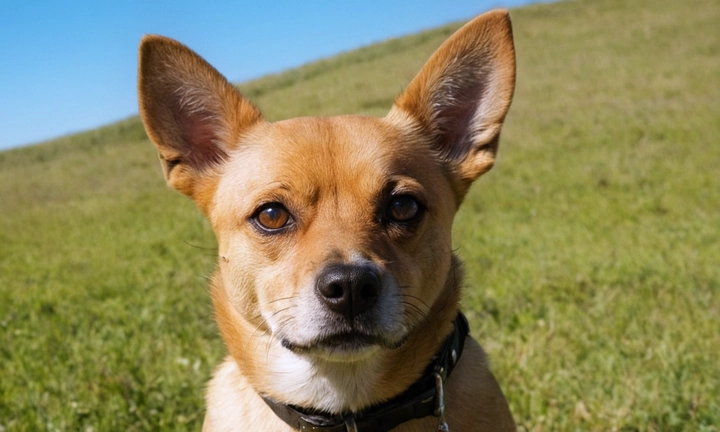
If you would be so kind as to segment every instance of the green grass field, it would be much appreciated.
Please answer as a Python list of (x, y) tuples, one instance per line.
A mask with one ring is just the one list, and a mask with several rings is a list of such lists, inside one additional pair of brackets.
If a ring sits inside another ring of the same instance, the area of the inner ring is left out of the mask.
[[(474, 186), (455, 224), (455, 246), (468, 265), (464, 302), (475, 336), (487, 349), (521, 431), (719, 431), (720, 423), (720, 3), (715, 0), (580, 0), (524, 7), (512, 11), (518, 60), (518, 88), (504, 132), (497, 167)], [(165, 187), (154, 152), (137, 117), (110, 126), (26, 148), (0, 152), (0, 431), (113, 431), (200, 430), (204, 386), (225, 350), (215, 328), (205, 284), (214, 262), (215, 236), (190, 201)], [(312, 114), (362, 113), (381, 116), (435, 48), (458, 26), (454, 25), (365, 48), (240, 86), (273, 119)]]

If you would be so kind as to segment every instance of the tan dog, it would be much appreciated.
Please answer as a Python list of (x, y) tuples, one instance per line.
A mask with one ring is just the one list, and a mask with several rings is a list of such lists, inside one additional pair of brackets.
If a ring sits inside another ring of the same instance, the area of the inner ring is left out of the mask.
[(211, 223), (218, 239), (219, 263), (210, 285), (218, 326), (230, 353), (209, 384), (205, 431), (434, 431), (504, 431), (516, 429), (504, 397), (489, 368), (482, 348), (466, 335), (467, 326), (459, 312), (461, 268), (451, 249), (452, 220), (472, 181), (493, 167), (500, 131), (514, 92), (515, 64), (511, 25), (507, 11), (492, 11), (466, 24), (439, 48), (384, 118), (352, 116), (298, 118), (271, 123), (209, 64), (180, 43), (160, 36), (145, 36), (140, 47), (139, 88), (140, 112), (150, 139), (156, 144), (168, 185), (191, 197)]

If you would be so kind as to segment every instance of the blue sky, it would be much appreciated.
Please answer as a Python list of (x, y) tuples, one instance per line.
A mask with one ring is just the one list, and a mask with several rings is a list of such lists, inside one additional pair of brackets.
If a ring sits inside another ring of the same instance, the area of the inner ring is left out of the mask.
[(2, 0), (0, 7), (0, 149), (33, 143), (70, 133), (93, 128), (137, 114), (136, 83), (137, 45), (142, 33), (156, 33), (178, 39), (202, 55), (232, 82), (239, 82), (298, 66), (307, 62), (380, 41), (471, 17), (495, 7), (512, 7), (532, 2), (528, 0), (393, 0), (280, 2), (276, 1), (234, 1), (192, 2), (184, 0), (63, 1)]

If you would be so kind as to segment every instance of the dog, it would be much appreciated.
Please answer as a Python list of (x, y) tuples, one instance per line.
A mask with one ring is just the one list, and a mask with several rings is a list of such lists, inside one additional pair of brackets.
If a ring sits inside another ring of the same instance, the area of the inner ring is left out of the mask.
[(510, 17), (505, 10), (485, 12), (459, 29), (434, 53), (383, 118), (356, 115), (296, 118), (268, 123), (259, 110), (205, 60), (177, 41), (160, 36), (144, 35), (139, 48), (139, 111), (149, 137), (157, 148), (165, 179), (171, 187), (191, 198), (213, 227), (218, 243), (218, 264), (209, 284), (217, 325), (229, 352), (209, 383), (203, 431), (432, 431), (512, 431), (516, 428), (506, 400), (479, 344), (468, 335), (468, 323), (459, 311), (462, 270), (451, 243), (452, 220), (472, 182), (494, 165), (501, 127), (512, 100), (515, 83), (515, 57)]

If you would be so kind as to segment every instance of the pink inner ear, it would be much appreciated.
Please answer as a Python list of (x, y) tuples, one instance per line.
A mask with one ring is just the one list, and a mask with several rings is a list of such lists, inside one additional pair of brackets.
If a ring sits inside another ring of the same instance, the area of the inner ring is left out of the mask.
[(217, 120), (207, 111), (201, 110), (190, 113), (184, 112), (175, 112), (175, 120), (181, 131), (184, 147), (182, 150), (184, 162), (194, 167), (199, 170), (203, 170), (209, 166), (220, 163), (227, 155), (220, 145), (220, 138), (217, 132), (220, 128), (215, 124)]
[(433, 105), (437, 111), (435, 119), (439, 133), (437, 144), (442, 155), (449, 160), (459, 160), (468, 155), (475, 143), (473, 139), (477, 132), (475, 128), (477, 124), (476, 114), (482, 101), (485, 85), (485, 81), (473, 73), (467, 73), (463, 77), (454, 76), (449, 82), (444, 83), (445, 89), (439, 92), (439, 96)]

